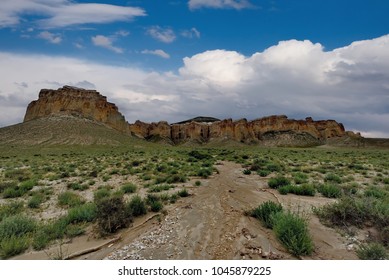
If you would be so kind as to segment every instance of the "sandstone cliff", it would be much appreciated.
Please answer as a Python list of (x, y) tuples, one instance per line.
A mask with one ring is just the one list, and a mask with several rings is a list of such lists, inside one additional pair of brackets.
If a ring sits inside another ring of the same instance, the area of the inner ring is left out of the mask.
[(330, 139), (336, 139), (349, 136), (351, 132), (346, 132), (342, 124), (332, 120), (315, 121), (311, 118), (300, 120), (289, 119), (283, 115), (269, 116), (250, 121), (243, 119), (235, 121), (231, 119), (220, 120), (208, 117), (200, 117), (172, 124), (162, 121), (155, 123), (148, 123), (137, 121), (133, 124), (128, 124), (116, 105), (107, 101), (106, 97), (94, 90), (88, 90), (67, 86), (57, 89), (59, 90), (41, 89), (38, 100), (31, 102), (28, 106), (24, 120), (25, 122), (44, 117), (59, 115), (70, 115), (88, 119), (102, 123), (121, 132), (151, 141), (162, 141), (173, 144), (179, 144), (189, 142), (204, 143), (230, 140), (245, 143), (276, 146), (309, 146), (325, 144)]
[(87, 90), (69, 86), (65, 86), (57, 90), (43, 89), (40, 91), (38, 100), (32, 102), (28, 105), (24, 121), (25, 122), (43, 117), (61, 114), (77, 116), (97, 121), (107, 125), (122, 132), (128, 132), (128, 125), (123, 115), (118, 111), (118, 107), (114, 104), (107, 101), (106, 97), (94, 90)]
[(129, 124), (129, 129), (133, 134), (146, 139), (165, 139), (177, 144), (189, 141), (199, 142), (202, 143), (217, 140), (231, 140), (246, 143), (258, 143), (283, 146), (288, 145), (296, 145), (300, 146), (325, 144), (327, 139), (337, 137), (342, 137), (347, 134), (342, 124), (332, 120), (313, 121), (311, 117), (304, 120), (299, 120), (289, 119), (285, 116), (280, 116), (271, 116), (249, 121), (243, 119), (236, 121), (229, 119), (219, 121), (207, 122), (200, 122), (196, 121), (186, 122), (169, 125), (165, 122), (153, 123), (149, 124), (138, 121), (134, 124)]

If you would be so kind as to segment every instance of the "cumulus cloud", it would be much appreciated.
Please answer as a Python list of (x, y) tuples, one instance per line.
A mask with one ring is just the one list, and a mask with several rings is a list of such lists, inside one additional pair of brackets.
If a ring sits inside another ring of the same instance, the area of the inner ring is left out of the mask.
[(201, 34), (196, 28), (192, 28), (189, 30), (185, 30), (181, 32), (181, 36), (192, 39), (193, 38), (197, 38), (198, 40), (201, 36)]
[(171, 58), (170, 57), (170, 55), (164, 51), (159, 49), (155, 50), (148, 50), (147, 49), (140, 52), (143, 54), (147, 54), (154, 55), (167, 59)]
[(106, 36), (100, 35), (95, 35), (97, 36), (92, 36), (91, 40), (94, 45), (97, 46), (113, 51), (119, 54), (123, 53), (123, 49), (118, 47), (115, 47), (113, 44), (114, 38), (111, 38)]
[(250, 8), (254, 6), (247, 0), (190, 0), (188, 3), (189, 8), (193, 10), (195, 9), (204, 8), (212, 8), (223, 9), (230, 8), (239, 10), (241, 9)]
[(73, 25), (106, 23), (118, 21), (128, 21), (140, 16), (146, 16), (145, 10), (137, 7), (120, 6), (108, 4), (90, 3), (76, 3), (70, 0), (2, 0), (0, 12), (0, 27), (9, 27), (18, 25), (23, 20), (25, 20), (27, 15), (34, 15), (40, 17), (38, 21), (38, 26), (45, 28), (59, 28)]
[(389, 35), (374, 39), (356, 42), (348, 46), (327, 52), (321, 44), (294, 40), (284, 41), (263, 51), (246, 56), (234, 51), (220, 50), (207, 51), (184, 59), (182, 67), (178, 71), (160, 73), (128, 67), (115, 67), (72, 58), (0, 53), (0, 126), (22, 121), (27, 103), (36, 98), (41, 88), (55, 88), (68, 84), (88, 86), (92, 85), (112, 102), (116, 103), (128, 121), (133, 122), (138, 119), (149, 121), (165, 120), (174, 122), (200, 115), (206, 115), (222, 118), (246, 118), (251, 119), (272, 114), (285, 114), (290, 117), (300, 119), (311, 116), (315, 119), (334, 119), (343, 123), (348, 130), (360, 131), (367, 136), (389, 136), (389, 55), (387, 51), (389, 44)]
[(164, 43), (172, 43), (176, 38), (176, 36), (174, 32), (171, 28), (163, 28), (159, 26), (154, 26), (147, 29), (147, 34), (154, 38), (155, 39), (160, 41)]
[(38, 38), (44, 39), (53, 44), (57, 44), (61, 43), (62, 39), (62, 37), (58, 35), (47, 31), (43, 31), (38, 34)]

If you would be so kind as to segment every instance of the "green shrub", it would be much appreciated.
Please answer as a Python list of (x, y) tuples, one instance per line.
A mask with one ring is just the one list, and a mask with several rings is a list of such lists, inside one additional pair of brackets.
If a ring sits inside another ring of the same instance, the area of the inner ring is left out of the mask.
[(243, 174), (248, 175), (252, 174), (251, 173), (251, 170), (247, 169), (244, 169), (243, 172)]
[(141, 216), (146, 214), (147, 213), (147, 209), (146, 204), (142, 198), (140, 196), (136, 195), (137, 196), (132, 197), (130, 201), (127, 205), (128, 212), (131, 213), (135, 217)]
[(153, 186), (148, 189), (148, 192), (151, 192), (156, 193), (168, 190), (172, 188), (174, 188), (174, 186), (172, 185), (162, 184), (164, 185), (159, 185)]
[(320, 208), (315, 209), (315, 213), (322, 219), (329, 222), (332, 225), (341, 226), (345, 226), (354, 225), (359, 227), (363, 225), (368, 218), (369, 214), (366, 210), (366, 206), (364, 205), (363, 201), (349, 197), (343, 197), (338, 201), (334, 203), (326, 205)]
[(9, 238), (13, 236), (14, 236), (18, 237), (23, 236), (34, 231), (36, 227), (36, 222), (32, 219), (18, 214), (18, 215), (6, 217), (0, 223), (0, 240), (5, 238)]
[(20, 190), (18, 186), (15, 187), (7, 188), (3, 191), (3, 198), (15, 198), (23, 196), (23, 194), (21, 190)]
[(178, 195), (176, 194), (172, 194), (169, 199), (170, 204), (171, 203), (175, 203), (177, 201), (178, 197)]
[(282, 186), (278, 188), (278, 192), (283, 195), (286, 195), (291, 192), (291, 187), (293, 186), (289, 185), (284, 185), (286, 186)]
[(187, 179), (184, 175), (174, 174), (175, 175), (168, 176), (166, 180), (166, 183), (170, 184), (175, 183), (184, 183), (188, 180)]
[(382, 189), (381, 189), (377, 187), (370, 187), (364, 191), (364, 195), (368, 197), (380, 198), (384, 198), (388, 193)]
[(198, 170), (197, 175), (198, 176), (203, 178), (206, 179), (210, 176), (212, 175), (212, 170), (208, 168), (202, 168)]
[(342, 181), (340, 177), (339, 176), (332, 173), (328, 174), (327, 174), (324, 179), (327, 182), (331, 182), (340, 184)]
[(68, 236), (70, 238), (76, 237), (81, 235), (85, 233), (85, 229), (80, 225), (76, 224), (71, 224), (67, 226), (66, 231), (66, 236)]
[(148, 194), (146, 198), (146, 202), (149, 206), (150, 205), (154, 202), (156, 201), (160, 201), (160, 197), (154, 194)]
[(301, 217), (296, 214), (289, 212), (282, 212), (280, 211), (272, 215), (273, 223), (273, 229), (276, 236), (280, 241), (288, 250), (291, 253), (296, 256), (306, 255), (310, 255), (313, 251), (314, 247), (313, 242), (309, 234), (307, 222)]
[(178, 196), (183, 197), (188, 197), (189, 195), (189, 193), (186, 188), (183, 189), (177, 192)]
[(128, 212), (125, 206), (123, 199), (119, 197), (108, 197), (98, 201), (97, 206), (97, 220), (101, 233), (113, 233), (122, 228), (126, 227), (132, 220), (132, 216)]
[(81, 191), (83, 191), (89, 188), (90, 187), (86, 184), (81, 184), (76, 182), (72, 182), (67, 185), (67, 188), (74, 190)]
[(294, 195), (310, 196), (314, 196), (316, 192), (315, 187), (311, 185), (307, 184), (305, 184), (300, 186), (294, 185), (289, 185), (278, 188), (279, 193), (285, 195), (289, 193), (296, 194)]
[(268, 176), (271, 172), (267, 170), (261, 170), (257, 171), (257, 173), (260, 177), (264, 177)]
[(121, 188), (121, 190), (125, 193), (135, 193), (137, 189), (137, 186), (132, 183), (128, 183), (124, 185)]
[(66, 221), (68, 224), (86, 222), (91, 222), (95, 220), (97, 212), (97, 209), (96, 204), (92, 203), (87, 203), (82, 205), (76, 206), (68, 210), (68, 213), (66, 217)]
[(211, 159), (212, 157), (212, 156), (206, 153), (198, 151), (199, 150), (193, 150), (187, 154), (190, 155), (188, 156), (195, 158), (199, 160)]
[(282, 171), (282, 167), (279, 164), (271, 163), (267, 165), (266, 164), (266, 169), (270, 171), (271, 172), (278, 172)]
[(18, 214), (22, 212), (24, 206), (22, 202), (11, 202), (11, 203), (0, 205), (0, 222), (5, 218), (9, 216), (12, 216)]
[(44, 201), (44, 196), (41, 194), (35, 194), (37, 195), (33, 195), (29, 200), (27, 204), (29, 208), (39, 208), (41, 203)]
[(293, 178), (296, 184), (300, 184), (307, 183), (308, 181), (308, 176), (305, 174), (300, 172), (293, 174)]
[(64, 192), (59, 194), (58, 197), (58, 203), (60, 206), (73, 207), (86, 203), (85, 202), (81, 196), (76, 193), (70, 191), (66, 191)]
[(364, 245), (360, 245), (358, 249), (356, 251), (359, 258), (363, 260), (384, 260), (388, 258), (388, 254), (385, 248), (381, 244), (375, 243), (372, 243)]
[(11, 236), (3, 239), (0, 239), (0, 258), (2, 259), (6, 259), (11, 257), (22, 253), (27, 250), (29, 246), (29, 242), (27, 237), (19, 236), (15, 236)]
[(195, 180), (195, 186), (201, 186), (202, 182), (201, 184), (201, 181), (197, 180), (196, 182)]
[(269, 187), (275, 189), (277, 189), (282, 186), (290, 185), (290, 180), (284, 177), (280, 176), (277, 177), (269, 179), (268, 184)]
[(20, 197), (27, 193), (28, 192), (37, 184), (37, 180), (33, 179), (29, 179), (31, 180), (24, 181), (20, 183), (18, 184), (20, 185), (13, 185), (4, 189), (3, 194), (3, 198), (15, 198)]
[(50, 242), (50, 236), (43, 230), (38, 230), (34, 235), (34, 237), (32, 242), (32, 246), (34, 250), (42, 250), (46, 248)]
[(110, 190), (109, 186), (105, 186), (100, 188), (94, 192), (94, 201), (97, 202), (102, 199), (109, 197), (111, 194), (111, 188)]
[(37, 232), (35, 233), (33, 243), (33, 247), (37, 247), (38, 248), (40, 247), (45, 248), (47, 245), (51, 240), (60, 239), (64, 237), (66, 232), (66, 230), (69, 224), (69, 219), (65, 216), (63, 217), (62, 217), (57, 220), (40, 225), (40, 226)]
[(31, 178), (31, 174), (30, 170), (26, 169), (14, 169), (10, 170), (7, 170), (4, 174), (5, 179), (16, 180), (20, 182), (25, 181)]
[(329, 184), (326, 184), (319, 186), (318, 191), (324, 196), (328, 198), (337, 198), (341, 197), (342, 193), (342, 192), (341, 188), (335, 185)]
[(272, 201), (266, 201), (260, 205), (256, 208), (252, 210), (251, 211), (250, 215), (255, 218), (263, 222), (264, 225), (268, 228), (272, 228), (273, 226), (272, 214), (279, 212), (283, 210), (282, 205), (274, 202)]
[(163, 209), (163, 205), (161, 201), (154, 201), (150, 203), (150, 210), (153, 212), (158, 212), (162, 210)]
[(15, 181), (3, 181), (5, 182), (0, 182), (0, 193), (2, 193), (5, 189), (10, 188), (12, 189), (17, 187), (17, 182)]
[(21, 182), (19, 186), (21, 190), (25, 193), (29, 191), (35, 186), (38, 184), (38, 180), (34, 179), (31, 179)]

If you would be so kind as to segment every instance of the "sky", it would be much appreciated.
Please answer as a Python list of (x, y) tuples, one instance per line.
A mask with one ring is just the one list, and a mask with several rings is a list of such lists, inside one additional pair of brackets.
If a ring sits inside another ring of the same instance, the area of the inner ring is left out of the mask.
[(346, 129), (361, 133), (367, 137), (389, 137), (389, 16), (389, 0), (150, 0), (0, 0), (0, 127), (22, 122), (28, 103), (37, 99), (41, 88), (55, 89), (68, 85), (97, 90), (118, 106), (120, 111), (130, 123), (140, 120), (148, 122), (164, 120), (173, 123), (201, 115), (235, 119), (246, 118), (250, 120), (271, 115), (286, 115), (290, 118), (301, 119), (310, 116), (316, 119), (334, 119), (344, 124)]

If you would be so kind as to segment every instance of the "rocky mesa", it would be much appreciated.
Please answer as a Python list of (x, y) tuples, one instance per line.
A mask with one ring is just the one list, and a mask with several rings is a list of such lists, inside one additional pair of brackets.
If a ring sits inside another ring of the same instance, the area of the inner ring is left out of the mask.
[(24, 122), (53, 115), (64, 114), (90, 119), (104, 124), (126, 134), (135, 136), (150, 141), (163, 141), (173, 144), (180, 144), (189, 142), (202, 143), (226, 141), (233, 141), (250, 144), (256, 144), (272, 146), (310, 146), (326, 144), (329, 139), (345, 137), (360, 137), (360, 135), (345, 131), (344, 126), (334, 120), (323, 120), (315, 121), (309, 117), (304, 120), (289, 119), (286, 115), (277, 115), (265, 117), (249, 121), (245, 119), (237, 120), (227, 119), (223, 120), (207, 117), (200, 117), (172, 124), (163, 121), (151, 123), (146, 123), (139, 120), (132, 124), (127, 123), (115, 104), (107, 102), (107, 98), (94, 90), (88, 90), (69, 86), (65, 86), (56, 90), (42, 89), (39, 94), (39, 99), (29, 104), (25, 115)]
[(133, 135), (149, 140), (167, 140), (177, 144), (184, 143), (189, 141), (201, 143), (216, 141), (230, 140), (250, 144), (256, 143), (265, 145), (286, 146), (292, 145), (301, 146), (319, 145), (327, 143), (327, 139), (344, 137), (348, 135), (360, 137), (352, 132), (346, 132), (343, 125), (333, 120), (325, 120), (315, 121), (309, 117), (304, 120), (299, 120), (289, 119), (284, 115), (276, 115), (261, 118), (250, 121), (243, 119), (235, 121), (231, 119), (219, 120), (214, 120), (210, 122), (194, 120), (170, 125), (166, 122), (150, 123), (150, 124), (139, 121), (129, 125), (129, 129)]
[(29, 104), (24, 118), (24, 122), (44, 117), (61, 114), (77, 116), (100, 122), (117, 130), (124, 132), (128, 132), (128, 124), (122, 114), (118, 111), (118, 107), (114, 103), (107, 102), (107, 98), (94, 90), (90, 90), (69, 86), (65, 86), (56, 90), (48, 89), (43, 89), (40, 91), (38, 100), (33, 101)]

